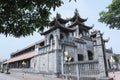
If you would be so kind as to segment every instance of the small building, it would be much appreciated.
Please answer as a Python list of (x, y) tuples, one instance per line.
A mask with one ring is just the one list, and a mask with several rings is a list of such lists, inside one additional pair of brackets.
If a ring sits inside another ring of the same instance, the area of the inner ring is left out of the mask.
[[(71, 18), (63, 19), (60, 14), (57, 13), (57, 14), (53, 21), (50, 22), (50, 26), (49, 29), (41, 33), (41, 35), (45, 36), (44, 40), (34, 43), (34, 44), (23, 49), (11, 54), (11, 59), (10, 59), (4, 64), (9, 64), (9, 67), (12, 68), (24, 68), (22, 67), (33, 69), (35, 72), (40, 73), (48, 74), (53, 75), (58, 77), (59, 75), (66, 76), (73, 76), (77, 78), (78, 79), (81, 77), (87, 76), (88, 78), (89, 76), (96, 77), (106, 77), (107, 75), (107, 67), (109, 70), (109, 60), (108, 62), (109, 56), (113, 55), (112, 54), (112, 50), (110, 51), (107, 49), (105, 47), (106, 40), (104, 39), (103, 38), (103, 34), (99, 31), (89, 31), (92, 30), (93, 26), (89, 26), (85, 25), (86, 19), (81, 18), (77, 10), (76, 10), (73, 17)], [(23, 60), (26, 64), (24, 67), (22, 64)], [(69, 63), (65, 58), (67, 57), (68, 61), (70, 57), (70, 59)], [(64, 53), (67, 52), (67, 55)]]
[(36, 55), (39, 53), (38, 52), (36, 48), (37, 45), (43, 45), (44, 44), (44, 40), (40, 40), (40, 41), (34, 43), (20, 50), (18, 50), (10, 55), (12, 57), (10, 59), (5, 62), (4, 61), (4, 65), (8, 65), (9, 63), (9, 68), (30, 68), (31, 63), (31, 59)]

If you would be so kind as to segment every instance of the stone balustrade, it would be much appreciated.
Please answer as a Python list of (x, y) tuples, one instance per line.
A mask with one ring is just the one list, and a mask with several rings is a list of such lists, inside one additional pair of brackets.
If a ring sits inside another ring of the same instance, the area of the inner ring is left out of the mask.
[(100, 74), (99, 73), (98, 61), (95, 61), (91, 60), (93, 61), (89, 61), (75, 62), (66, 62), (64, 65), (64, 74), (62, 75), (66, 76), (69, 76), (78, 78), (83, 77), (96, 77)]
[[(55, 44), (53, 42), (53, 45), (48, 45), (39, 47), (39, 54), (47, 53), (52, 51), (55, 50)], [(58, 46), (57, 49), (61, 49), (61, 45), (58, 45), (61, 43), (63, 44), (74, 45), (72, 42), (61, 40), (58, 41), (60, 42), (57, 46)]]
[(54, 50), (54, 45), (50, 46), (52, 45), (49, 45), (41, 47), (39, 49), (39, 54), (47, 53), (53, 50)]

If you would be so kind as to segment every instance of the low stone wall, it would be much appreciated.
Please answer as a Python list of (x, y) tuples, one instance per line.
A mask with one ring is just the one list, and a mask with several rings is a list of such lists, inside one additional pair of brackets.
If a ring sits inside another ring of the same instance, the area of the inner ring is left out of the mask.
[(87, 80), (83, 78), (90, 78), (88, 79), (93, 78), (99, 77), (99, 72), (98, 61), (84, 61), (82, 62), (73, 62), (65, 63), (64, 66), (64, 74), (62, 75), (67, 76), (71, 76), (72, 77), (73, 76), (79, 79), (82, 78), (83, 80)]
[(105, 77), (103, 78), (99, 78), (96, 80), (113, 80), (113, 78)]
[(29, 68), (28, 69), (24, 68), (19, 68), (21, 69), (17, 68), (13, 68), (15, 69), (11, 69), (8, 71), (12, 72), (25, 73), (35, 73), (35, 71), (33, 69)]
[(17, 68), (13, 68), (15, 69), (10, 69), (9, 72), (14, 73), (22, 73), (35, 74), (39, 74), (45, 77), (45, 76), (50, 77), (58, 77), (59, 79), (59, 76), (55, 74), (51, 73), (42, 72), (38, 72), (30, 68), (26, 69), (28, 68), (19, 68), (21, 69)]

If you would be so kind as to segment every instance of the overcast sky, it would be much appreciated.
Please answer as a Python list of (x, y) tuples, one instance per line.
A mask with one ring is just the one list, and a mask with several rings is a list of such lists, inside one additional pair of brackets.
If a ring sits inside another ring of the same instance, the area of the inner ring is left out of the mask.
[[(119, 42), (120, 38), (119, 36), (120, 34), (120, 30), (114, 30), (110, 29), (104, 24), (98, 22), (99, 14), (103, 9), (104, 11), (106, 6), (107, 8), (108, 4), (110, 4), (112, 0), (77, 0), (77, 2), (74, 2), (74, 0), (71, 2), (69, 3), (68, 1), (70, 0), (64, 0), (64, 5), (60, 7), (57, 9), (55, 10), (57, 11), (52, 11), (52, 14), (50, 18), (51, 18), (52, 20), (53, 16), (54, 18), (57, 12), (60, 13), (63, 18), (68, 18), (73, 16), (74, 14), (75, 9), (77, 8), (81, 17), (84, 18), (88, 18), (87, 23), (86, 21), (86, 25), (91, 26), (94, 24), (94, 29), (100, 30), (102, 30), (100, 31), (104, 33), (104, 38), (106, 39), (110, 38), (109, 42), (108, 42), (106, 47), (108, 48), (112, 47), (114, 52), (116, 53), (120, 53), (120, 40)], [(0, 37), (0, 58), (4, 59), (8, 59), (11, 53), (21, 49), (41, 39), (45, 37), (42, 36), (38, 33), (34, 33), (34, 35), (32, 36), (17, 38), (15, 38), (10, 36), (6, 37), (5, 36), (1, 34)]]

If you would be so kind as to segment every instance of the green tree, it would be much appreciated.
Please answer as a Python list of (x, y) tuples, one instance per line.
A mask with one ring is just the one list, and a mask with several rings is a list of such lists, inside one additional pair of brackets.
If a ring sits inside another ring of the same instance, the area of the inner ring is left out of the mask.
[(120, 29), (120, 0), (112, 0), (112, 3), (107, 7), (105, 8), (108, 10), (100, 12), (99, 16), (100, 15), (99, 21), (103, 23), (108, 24), (106, 25), (110, 27), (108, 28), (116, 29), (114, 28), (119, 29)]
[[(0, 0), (0, 33), (3, 34), (7, 36), (7, 35), (11, 35), (15, 37), (27, 36), (33, 34), (34, 31), (43, 31), (44, 27), (50, 26), (49, 25), (49, 17), (51, 13), (50, 11), (51, 9), (55, 10), (55, 9), (63, 4), (63, 1), (61, 0)], [(70, 1), (72, 0), (68, 0)]]
[(118, 63), (120, 58), (120, 54), (114, 54), (113, 57), (116, 63)]

